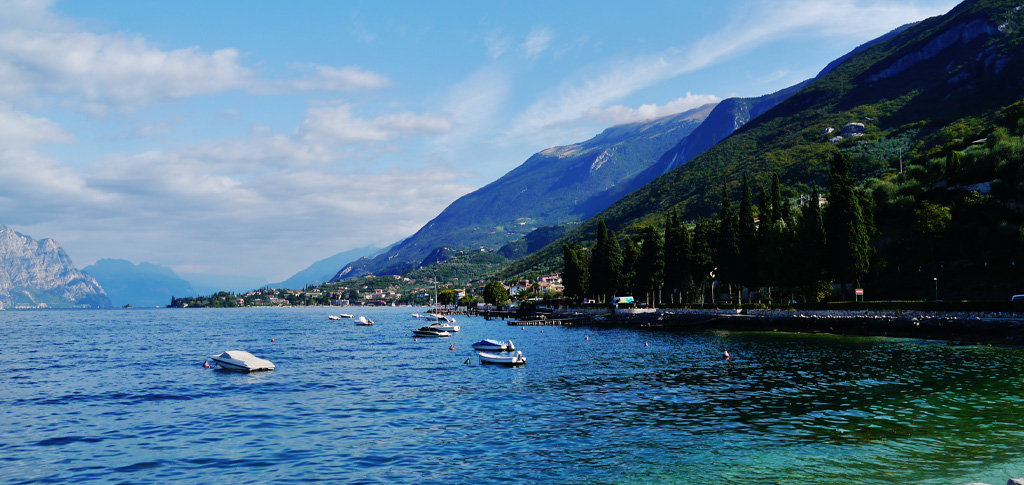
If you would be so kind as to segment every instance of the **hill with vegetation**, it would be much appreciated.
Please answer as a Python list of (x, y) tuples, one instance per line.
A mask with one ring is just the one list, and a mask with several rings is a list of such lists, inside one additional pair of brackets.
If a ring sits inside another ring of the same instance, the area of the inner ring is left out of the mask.
[(413, 235), (373, 258), (363, 258), (348, 265), (335, 275), (334, 281), (372, 274), (400, 274), (415, 267), (435, 248), (447, 246), (466, 250), (484, 248), (493, 252), (511, 242), (518, 240), (538, 228), (588, 219), (629, 191), (646, 183), (649, 179), (635, 181), (660, 155), (698, 127), (715, 105), (711, 104), (685, 112), (653, 120), (611, 127), (586, 142), (548, 149), (534, 155), (521, 165), (496, 181), (458, 199)]
[[(689, 260), (686, 276), (698, 290), (707, 281), (717, 281), (726, 288), (749, 288), (754, 295), (762, 288), (790, 289), (789, 295), (818, 299), (844, 295), (827, 295), (830, 281), (867, 287), (872, 297), (929, 298), (1007, 298), (1021, 279), (1015, 255), (1022, 255), (1024, 194), (1021, 141), (1024, 129), (1021, 119), (1024, 69), (1021, 46), (1024, 12), (1014, 0), (965, 1), (947, 14), (911, 25), (854, 53), (799, 91), (705, 152), (632, 193), (543, 250), (513, 264), (501, 277), (560, 270), (568, 259), (588, 260), (596, 255), (599, 222), (619, 236), (622, 252), (635, 251), (638, 259), (645, 243), (669, 245), (668, 228), (676, 213), (692, 236), (686, 249), (704, 260)], [(824, 239), (816, 243), (798, 235), (807, 207), (818, 204), (815, 187), (822, 191)], [(811, 276), (796, 271), (812, 246), (824, 251)], [(650, 286), (679, 290), (680, 282), (666, 283), (664, 272)]]

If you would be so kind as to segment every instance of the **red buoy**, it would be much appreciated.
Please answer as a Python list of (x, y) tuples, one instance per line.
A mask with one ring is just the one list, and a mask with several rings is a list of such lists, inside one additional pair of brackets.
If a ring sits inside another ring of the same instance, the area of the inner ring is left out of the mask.
[(204, 361), (204, 363), (202, 365), (203, 368), (210, 368), (210, 363), (209, 365), (208, 361)]
[(646, 347), (649, 347), (649, 343), (647, 342), (646, 341), (644, 346)]
[(449, 349), (449, 350), (454, 351), (455, 349), (454, 345), (452, 344)]
[(729, 360), (730, 358), (730, 356), (727, 350), (723, 351), (723, 356), (724, 360)]
[(275, 340), (273, 337), (271, 340), (272, 343), (276, 341)]
[(589, 341), (589, 336), (585, 336), (585, 340), (588, 341)]

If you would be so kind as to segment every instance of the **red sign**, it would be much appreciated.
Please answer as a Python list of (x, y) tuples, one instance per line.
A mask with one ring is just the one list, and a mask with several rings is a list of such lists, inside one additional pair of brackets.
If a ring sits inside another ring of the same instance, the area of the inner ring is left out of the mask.
[(864, 290), (860, 288), (856, 288), (858, 289), (855, 289), (855, 295), (859, 296), (863, 296), (864, 292)]

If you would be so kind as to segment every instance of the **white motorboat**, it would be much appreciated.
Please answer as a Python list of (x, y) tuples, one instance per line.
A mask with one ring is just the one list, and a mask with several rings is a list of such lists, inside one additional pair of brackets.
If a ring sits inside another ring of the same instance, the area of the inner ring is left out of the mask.
[(336, 315), (328, 315), (329, 320), (333, 320), (332, 321), (336, 320), (340, 320), (341, 317)]
[(485, 339), (471, 345), (476, 350), (505, 351), (512, 351), (516, 349), (511, 339), (507, 342), (490, 339)]
[(275, 370), (275, 365), (268, 360), (259, 358), (246, 351), (236, 350), (229, 350), (217, 355), (211, 356), (212, 360), (223, 369), (247, 372), (265, 370)]
[(418, 313), (413, 313), (412, 316), (413, 318), (420, 319), (424, 318), (423, 315), (422, 315)]
[(415, 336), (422, 337), (450, 337), (451, 334), (449, 332), (436, 328), (429, 326), (425, 326), (419, 328), (412, 331)]
[(370, 326), (374, 325), (374, 322), (364, 316), (359, 316), (359, 317), (355, 319), (355, 321), (356, 325), (363, 326)]
[(431, 328), (435, 328), (449, 332), (460, 332), (460, 326), (447, 323), (438, 322), (433, 324), (429, 325)]
[(451, 323), (455, 323), (455, 319), (453, 317), (445, 315), (438, 315), (437, 318), (438, 321), (443, 322)]
[(351, 314), (340, 313), (339, 316), (341, 318), (353, 318), (353, 315)]
[(517, 351), (514, 355), (508, 354), (499, 355), (482, 352), (478, 352), (478, 354), (482, 364), (497, 364), (511, 366), (525, 365), (526, 361), (525, 355), (524, 357), (521, 351)]

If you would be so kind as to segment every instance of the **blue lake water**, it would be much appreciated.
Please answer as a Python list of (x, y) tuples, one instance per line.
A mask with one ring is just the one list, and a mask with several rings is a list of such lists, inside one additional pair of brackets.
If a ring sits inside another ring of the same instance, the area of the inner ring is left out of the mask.
[[(495, 482), (574, 483), (1005, 483), (1009, 477), (1024, 477), (1024, 350), (989, 347), (957, 347), (926, 341), (777, 333), (675, 332), (577, 327), (510, 327), (503, 321), (458, 317), (462, 331), (447, 339), (413, 339), (410, 330), (422, 323), (410, 317), (415, 308), (362, 309), (378, 325), (359, 328), (350, 320), (328, 321), (329, 308), (188, 310), (0, 311), (0, 483), (56, 482), (195, 483), (226, 479), (242, 482), (455, 483)], [(202, 369), (203, 360), (226, 349), (244, 349), (277, 364), (273, 372), (242, 374)], [(528, 359), (526, 367), (482, 366), (469, 345), (483, 338), (512, 339)], [(727, 363), (720, 358), (723, 348), (733, 356)]]

